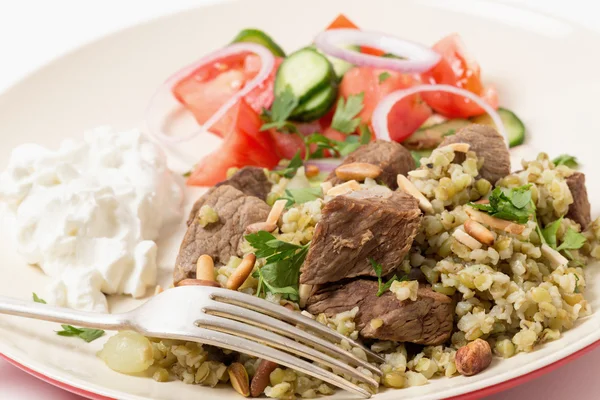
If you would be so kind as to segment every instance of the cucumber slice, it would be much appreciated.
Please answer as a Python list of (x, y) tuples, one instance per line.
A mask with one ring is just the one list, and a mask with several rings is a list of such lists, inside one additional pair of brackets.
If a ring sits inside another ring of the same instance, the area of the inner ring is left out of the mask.
[(473, 123), (473, 122), (466, 119), (459, 119), (453, 119), (424, 128), (420, 128), (416, 131), (408, 138), (402, 142), (405, 147), (412, 150), (433, 149), (437, 147), (444, 139), (447, 136), (455, 134), (458, 130)]
[[(505, 108), (498, 108), (497, 111), (507, 131), (510, 147), (514, 147), (524, 143), (525, 137), (525, 127), (521, 120), (517, 117), (515, 113)], [(473, 123), (495, 126), (490, 116), (486, 114), (472, 118)]]
[(303, 122), (307, 122), (315, 120), (325, 115), (331, 108), (335, 102), (337, 95), (337, 86), (329, 86), (316, 93), (310, 98), (296, 108), (293, 112), (290, 117), (293, 120)]
[(236, 37), (233, 39), (232, 43), (244, 42), (248, 42), (255, 43), (262, 45), (268, 49), (276, 56), (281, 57), (285, 57), (285, 53), (281, 47), (268, 35), (262, 31), (257, 29), (244, 29), (238, 33)]
[[(338, 81), (340, 81), (346, 72), (354, 66), (354, 65), (344, 60), (335, 57), (327, 56), (327, 57), (332, 65), (335, 73), (337, 77)], [(353, 45), (344, 46), (346, 49), (358, 52), (360, 52), (360, 46)]]
[(331, 64), (327, 58), (314, 49), (308, 48), (304, 48), (290, 55), (282, 62), (277, 73), (274, 85), (274, 91), (276, 96), (282, 93), (289, 86), (292, 92), (301, 105), (314, 95), (322, 90), (335, 84), (336, 77)]

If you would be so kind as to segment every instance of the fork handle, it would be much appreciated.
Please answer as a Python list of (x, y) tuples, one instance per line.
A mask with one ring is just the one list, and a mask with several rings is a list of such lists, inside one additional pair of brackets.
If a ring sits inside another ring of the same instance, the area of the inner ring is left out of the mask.
[(61, 323), (75, 325), (82, 327), (109, 330), (119, 330), (130, 326), (126, 317), (127, 314), (113, 314), (88, 312), (53, 306), (1, 296), (0, 297), (0, 314), (6, 314)]

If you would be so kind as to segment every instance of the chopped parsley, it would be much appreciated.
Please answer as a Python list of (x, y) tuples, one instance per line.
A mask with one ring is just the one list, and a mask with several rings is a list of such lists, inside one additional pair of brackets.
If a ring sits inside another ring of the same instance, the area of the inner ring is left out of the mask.
[(273, 172), (281, 176), (286, 178), (290, 178), (294, 177), (298, 169), (303, 166), (303, 162), (299, 150), (290, 161), (286, 168), (279, 170), (274, 170)]
[(450, 136), (455, 135), (456, 131), (456, 129), (450, 128), (449, 130), (442, 134), (442, 137)]
[(46, 304), (48, 303), (43, 299), (38, 296), (34, 291), (32, 294), (33, 301), (37, 303)]
[(61, 326), (63, 330), (61, 331), (57, 331), (56, 333), (61, 336), (72, 337), (78, 337), (83, 340), (89, 343), (99, 338), (104, 335), (105, 331), (104, 330), (85, 328), (78, 328), (68, 325), (63, 324)]
[(560, 155), (551, 161), (557, 166), (560, 165), (564, 165), (568, 167), (573, 169), (577, 169), (579, 167), (579, 163), (576, 157), (574, 156), (569, 155), (565, 154), (561, 154), (563, 155)]
[(266, 264), (252, 274), (259, 280), (257, 291), (257, 297), (265, 293), (281, 294), (285, 297), (295, 301), (299, 299), (298, 293), (300, 269), (308, 252), (309, 244), (303, 246), (285, 242), (278, 240), (270, 233), (263, 231), (245, 236), (249, 244), (256, 249), (255, 254), (257, 258), (266, 258)]
[(346, 101), (342, 96), (338, 101), (337, 106), (333, 118), (331, 126), (333, 129), (346, 134), (350, 134), (356, 131), (360, 123), (360, 118), (356, 116), (362, 111), (364, 104), (363, 106), (364, 93), (349, 96)]
[(522, 224), (526, 223), (532, 215), (535, 217), (535, 207), (532, 201), (531, 196), (530, 185), (525, 185), (520, 187), (511, 189), (497, 187), (492, 192), (489, 198), (489, 204), (482, 204), (470, 203), (469, 205), (474, 208), (486, 212), (492, 216), (502, 219), (516, 222)]
[(182, 177), (187, 178), (191, 176), (192, 172), (192, 170), (190, 170), (182, 174)]
[(379, 73), (378, 79), (380, 85), (382, 83), (386, 80), (391, 76), (389, 72), (385, 71), (380, 74)]
[(391, 286), (393, 282), (397, 280), (402, 281), (407, 279), (405, 276), (400, 279), (395, 275), (386, 282), (384, 283), (382, 279), (382, 265), (378, 263), (373, 259), (369, 257), (369, 261), (375, 272), (378, 279), (378, 291), (376, 295), (379, 297), (385, 293)]
[(267, 121), (266, 123), (261, 126), (260, 130), (262, 131), (274, 128), (280, 131), (291, 133), (296, 133), (297, 131), (294, 125), (287, 121), (294, 109), (298, 106), (299, 100), (294, 94), (290, 85), (287, 85), (282, 92), (276, 95), (272, 105), (271, 110), (263, 110), (262, 118)]
[(584, 235), (575, 231), (572, 227), (569, 227), (565, 233), (562, 243), (556, 248), (557, 251), (566, 250), (575, 250), (581, 248), (585, 244), (586, 240)]
[(369, 144), (371, 140), (373, 135), (368, 125), (364, 124), (360, 124), (359, 126), (360, 138), (359, 140), (360, 144), (364, 145)]
[(562, 217), (548, 225), (543, 229), (541, 230), (543, 238), (546, 244), (550, 246), (551, 248), (556, 249), (557, 247), (557, 238), (556, 236), (562, 220)]
[(290, 207), (294, 204), (300, 204), (315, 200), (321, 198), (322, 192), (322, 188), (315, 188), (312, 187), (308, 188), (286, 189), (285, 191), (285, 195), (280, 198), (281, 199), (287, 200), (286, 207)]

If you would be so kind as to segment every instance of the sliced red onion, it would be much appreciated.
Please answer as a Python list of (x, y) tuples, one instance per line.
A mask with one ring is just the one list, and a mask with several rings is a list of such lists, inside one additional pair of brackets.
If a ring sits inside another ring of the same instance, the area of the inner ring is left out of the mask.
[[(345, 60), (354, 65), (374, 67), (408, 73), (418, 73), (427, 71), (440, 61), (441, 56), (430, 48), (426, 46), (385, 34), (351, 29), (336, 29), (322, 32), (315, 39), (316, 46), (325, 53), (331, 56)], [(350, 45), (355, 45), (372, 47), (406, 59), (399, 59), (363, 54), (344, 48)]]
[(305, 162), (305, 165), (313, 165), (319, 168), (319, 172), (330, 172), (334, 170), (340, 165), (343, 159), (339, 158), (328, 158), (330, 159), (325, 159), (309, 160)]
[[(225, 115), (228, 110), (236, 104), (238, 100), (246, 95), (265, 81), (270, 74), (275, 64), (275, 59), (272, 53), (265, 47), (261, 45), (253, 43), (235, 43), (211, 53), (192, 64), (185, 67), (170, 77), (160, 86), (152, 97), (146, 111), (146, 124), (149, 132), (161, 141), (172, 143), (187, 141), (201, 134), (205, 133), (217, 122)], [(229, 99), (197, 130), (189, 134), (182, 137), (175, 137), (164, 133), (161, 127), (163, 123), (162, 118), (157, 118), (157, 116), (163, 116), (164, 112), (159, 105), (159, 99), (164, 96), (172, 96), (171, 90), (175, 84), (192, 73), (197, 69), (207, 64), (211, 64), (225, 57), (241, 53), (246, 52), (253, 53), (259, 56), (261, 60), (261, 68), (257, 75), (239, 91)]]
[(492, 119), (498, 131), (504, 138), (508, 147), (508, 138), (506, 130), (502, 121), (499, 115), (494, 108), (477, 95), (467, 90), (453, 86), (444, 84), (434, 84), (430, 85), (420, 85), (392, 92), (381, 100), (375, 109), (372, 116), (372, 127), (377, 138), (384, 140), (391, 141), (388, 126), (388, 114), (396, 103), (405, 97), (411, 95), (421, 92), (447, 92), (465, 97), (479, 105)]

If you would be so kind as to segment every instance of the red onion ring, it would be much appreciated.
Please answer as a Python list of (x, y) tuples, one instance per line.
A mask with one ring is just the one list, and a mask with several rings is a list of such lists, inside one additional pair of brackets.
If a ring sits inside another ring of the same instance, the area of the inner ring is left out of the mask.
[[(392, 70), (407, 73), (418, 73), (427, 71), (440, 61), (441, 56), (430, 48), (426, 46), (389, 35), (352, 29), (337, 29), (321, 32), (315, 39), (315, 45), (322, 51), (331, 56), (342, 59), (356, 65), (373, 67)], [(346, 45), (356, 45), (373, 47), (394, 55), (407, 58), (407, 60), (390, 58), (358, 53), (342, 47)]]
[(341, 163), (344, 160), (340, 158), (332, 158), (328, 159), (308, 160), (304, 165), (313, 165), (319, 168), (319, 172), (330, 172), (336, 169)]
[[(236, 104), (239, 99), (246, 95), (265, 81), (271, 72), (275, 63), (275, 59), (272, 53), (265, 47), (261, 45), (253, 43), (235, 43), (211, 53), (180, 70), (167, 79), (157, 90), (152, 97), (145, 113), (146, 117), (146, 125), (150, 133), (158, 139), (164, 142), (175, 143), (186, 141), (206, 132), (225, 115), (228, 110)], [(225, 57), (241, 53), (248, 52), (253, 53), (259, 56), (261, 60), (261, 68), (257, 75), (239, 91), (229, 99), (196, 131), (182, 137), (173, 137), (162, 132), (161, 126), (162, 120), (156, 120), (152, 117), (163, 115), (157, 104), (157, 100), (161, 97), (167, 94), (171, 97), (171, 90), (175, 83), (187, 76), (200, 67), (207, 64), (213, 63)]]
[(498, 131), (504, 138), (508, 147), (508, 138), (506, 130), (499, 115), (494, 108), (477, 95), (467, 90), (453, 86), (444, 84), (433, 84), (431, 85), (420, 85), (392, 92), (381, 100), (375, 109), (372, 116), (372, 127), (377, 138), (382, 140), (391, 141), (388, 126), (388, 115), (394, 105), (404, 97), (421, 92), (434, 92), (438, 91), (451, 93), (465, 97), (479, 105), (492, 119)]

